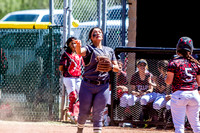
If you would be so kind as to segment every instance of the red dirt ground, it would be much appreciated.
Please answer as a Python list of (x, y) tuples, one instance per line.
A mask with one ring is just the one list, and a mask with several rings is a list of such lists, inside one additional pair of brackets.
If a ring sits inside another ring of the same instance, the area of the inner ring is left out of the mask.
[[(77, 125), (73, 124), (58, 122), (24, 122), (6, 121), (0, 121), (0, 133), (76, 133), (76, 126)], [(102, 133), (174, 133), (174, 131), (172, 130), (157, 130), (154, 128), (149, 129), (135, 128), (131, 128), (125, 127), (127, 128), (118, 127), (114, 127), (110, 126), (108, 127), (103, 127)], [(86, 124), (86, 125), (83, 132), (86, 133), (92, 133), (93, 131), (92, 124)]]
[[(25, 122), (7, 121), (0, 121), (0, 133), (76, 133), (76, 126), (77, 125), (73, 124), (58, 122)], [(110, 127), (103, 127), (102, 133), (174, 133), (174, 130), (156, 130), (155, 128), (147, 129), (140, 128), (116, 127), (108, 126)], [(86, 125), (83, 132), (86, 133), (92, 133), (93, 131), (92, 124), (86, 124)], [(193, 133), (190, 131), (188, 131), (184, 133)]]

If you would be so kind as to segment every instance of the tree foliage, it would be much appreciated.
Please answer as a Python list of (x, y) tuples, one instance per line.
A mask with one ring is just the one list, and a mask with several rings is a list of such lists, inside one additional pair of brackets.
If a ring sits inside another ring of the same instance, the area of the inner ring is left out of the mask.
[(15, 11), (29, 9), (44, 9), (49, 8), (49, 0), (0, 0), (0, 19), (8, 13)]
[[(30, 9), (48, 9), (49, 7), (49, 0), (0, 0), (0, 19), (2, 19), (2, 17), (11, 12), (16, 11)], [(92, 21), (97, 20), (98, 11), (97, 8), (98, 8), (97, 6), (98, 0), (72, 0), (72, 14), (75, 19), (80, 19), (78, 20), (82, 22), (85, 21)], [(108, 0), (107, 2), (108, 7), (121, 4), (121, 0)], [(54, 3), (59, 3), (61, 6), (63, 2), (63, 0), (54, 0)], [(57, 9), (61, 9), (64, 7), (62, 6), (60, 7), (54, 7)], [(102, 0), (102, 4), (103, 4), (103, 0)], [(67, 4), (68, 2), (68, 0), (67, 0)]]

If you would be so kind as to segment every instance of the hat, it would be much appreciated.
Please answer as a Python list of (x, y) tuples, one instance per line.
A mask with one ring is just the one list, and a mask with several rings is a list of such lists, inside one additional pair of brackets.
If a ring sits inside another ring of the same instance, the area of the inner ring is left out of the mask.
[(182, 50), (191, 52), (192, 53), (194, 48), (192, 39), (188, 37), (181, 37), (178, 42), (178, 43), (176, 47), (177, 51), (182, 51)]
[(145, 63), (147, 66), (147, 61), (144, 59), (140, 59), (137, 63), (137, 65), (142, 64), (140, 63)]

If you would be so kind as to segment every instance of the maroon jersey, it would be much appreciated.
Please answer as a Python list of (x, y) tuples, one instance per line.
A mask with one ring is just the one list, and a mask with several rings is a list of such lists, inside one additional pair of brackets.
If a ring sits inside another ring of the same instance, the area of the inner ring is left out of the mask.
[(122, 71), (121, 71), (117, 78), (117, 85), (127, 85), (128, 84), (127, 77), (126, 79), (127, 75), (126, 72)]
[[(123, 85), (127, 85), (128, 83), (127, 79), (127, 75), (126, 72), (122, 71), (118, 74), (117, 79), (117, 86)], [(124, 93), (128, 93), (129, 92), (125, 92), (121, 90), (117, 90), (117, 97), (120, 98), (121, 98)]]
[(136, 87), (136, 91), (142, 90), (140, 91), (145, 91), (149, 89), (149, 81), (148, 81), (151, 76), (152, 78), (152, 74), (148, 72), (146, 73), (145, 74), (145, 79), (143, 80), (140, 79), (139, 72), (136, 72), (136, 73), (132, 75), (131, 82), (130, 83), (131, 85), (135, 85)]
[(81, 56), (77, 54), (73, 55), (66, 52), (65, 51), (61, 57), (60, 64), (61, 65), (65, 66), (64, 67), (63, 77), (64, 76), (65, 77), (77, 77), (81, 76), (81, 67), (83, 60), (82, 61), (82, 56)]
[(160, 91), (158, 87), (157, 89), (156, 87), (155, 92), (159, 93), (163, 93), (166, 94), (166, 88), (167, 86), (165, 82), (166, 77), (166, 75), (164, 79), (162, 74), (160, 74), (157, 81), (159, 82), (157, 84), (159, 88), (160, 87), (164, 86), (165, 88), (165, 90), (162, 90), (163, 92)]
[(189, 60), (183, 58), (183, 57), (179, 57), (170, 61), (168, 67), (168, 72), (170, 72), (174, 73), (174, 78), (172, 84), (172, 91), (175, 92), (177, 90), (194, 90), (198, 88), (198, 85), (196, 80), (196, 76), (200, 74), (200, 66), (195, 63), (189, 61)]

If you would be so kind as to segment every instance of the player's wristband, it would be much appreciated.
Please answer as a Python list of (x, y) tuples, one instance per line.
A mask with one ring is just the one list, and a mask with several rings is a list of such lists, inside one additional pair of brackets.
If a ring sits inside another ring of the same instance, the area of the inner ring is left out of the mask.
[(198, 91), (200, 91), (200, 86), (198, 86)]

